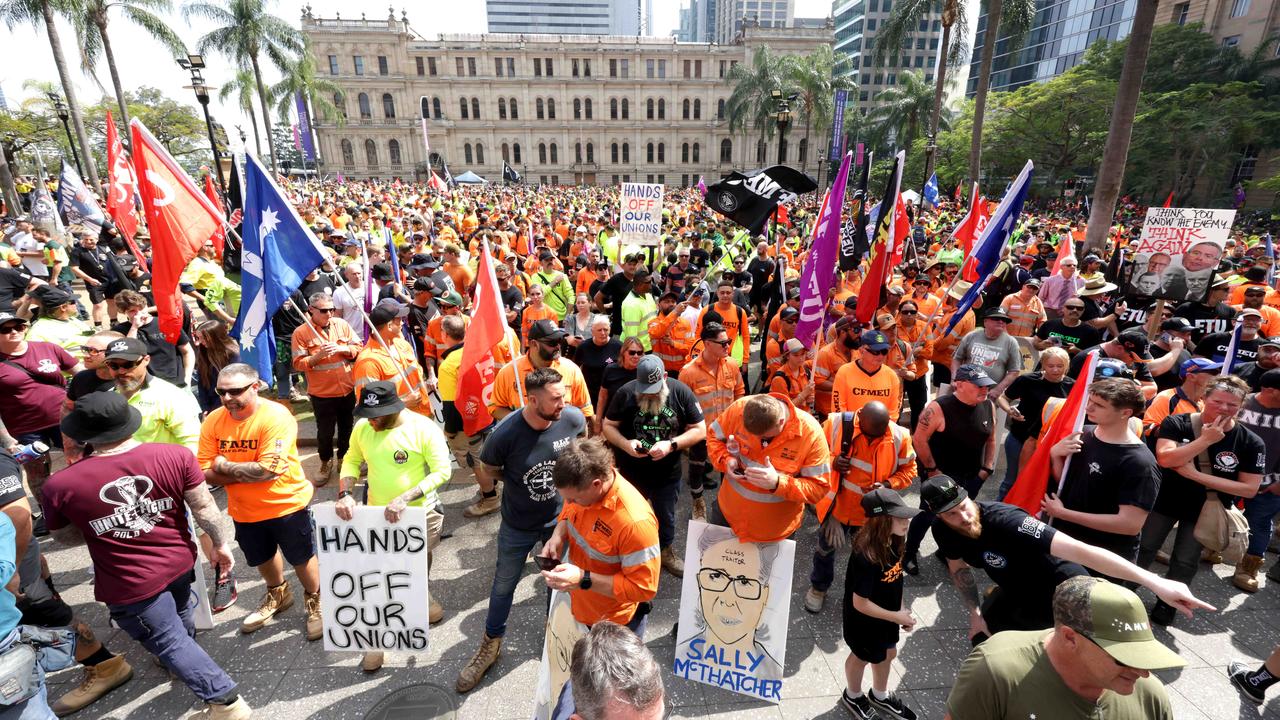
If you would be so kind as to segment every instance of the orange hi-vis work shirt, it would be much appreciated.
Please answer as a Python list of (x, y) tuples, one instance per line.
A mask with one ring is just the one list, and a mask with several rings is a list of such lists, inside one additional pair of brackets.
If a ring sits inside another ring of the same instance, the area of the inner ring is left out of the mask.
[[(395, 336), (390, 343), (395, 355), (389, 354), (377, 337), (371, 336), (356, 359), (353, 375), (357, 392), (368, 382), (383, 380), (396, 383), (397, 395), (403, 400), (408, 397), (410, 393), (418, 390), (422, 382), (423, 372), (416, 360), (415, 351), (402, 336)], [(426, 398), (420, 398), (426, 415), (430, 413), (429, 404)], [(400, 369), (409, 383), (401, 378)]]
[(705, 316), (709, 311), (714, 310), (721, 318), (728, 337), (732, 344), (729, 349), (730, 357), (742, 365), (746, 365), (749, 361), (751, 338), (749, 322), (745, 311), (738, 306), (731, 303), (729, 308), (721, 308), (718, 301), (702, 311), (699, 316), (694, 332), (696, 337), (701, 337)]
[(737, 399), (745, 395), (745, 388), (737, 362), (730, 358), (726, 358), (716, 367), (707, 366), (703, 357), (699, 356), (686, 364), (677, 377), (692, 390), (697, 398), (707, 424), (712, 422)]
[(853, 427), (848, 453), (852, 467), (842, 479), (834, 466), (834, 459), (842, 454), (845, 413), (832, 413), (823, 424), (833, 461), (829, 480), (831, 489), (817, 508), (818, 517), (825, 520), (828, 509), (834, 509), (836, 519), (845, 525), (859, 527), (865, 523), (865, 513), (861, 505), (862, 496), (879, 483), (896, 490), (901, 490), (911, 485), (917, 474), (916, 458), (909, 430), (893, 422), (889, 422), (887, 434), (877, 437), (870, 437), (861, 431), (856, 414), (848, 414)]
[(652, 352), (661, 359), (668, 373), (678, 375), (688, 361), (690, 351), (694, 343), (694, 336), (689, 322), (673, 311), (665, 315), (660, 314), (648, 323), (648, 332), (652, 345)]
[(901, 412), (902, 402), (902, 388), (901, 379), (893, 369), (886, 363), (873, 373), (867, 373), (856, 360), (842, 367), (835, 377), (832, 395), (833, 412), (849, 411), (856, 412), (868, 403), (874, 401), (880, 401), (887, 407), (891, 421), (896, 420)]
[(925, 333), (925, 337), (932, 343), (933, 349), (929, 358), (932, 362), (941, 364), (945, 367), (950, 368), (955, 349), (964, 335), (975, 328), (976, 323), (974, 314), (972, 310), (966, 311), (965, 315), (956, 325), (950, 334), (944, 336), (940, 336), (942, 332), (947, 326), (954, 311), (947, 311), (943, 310), (929, 326)]
[(770, 376), (780, 368), (782, 367), (786, 359), (783, 346), (787, 340), (792, 338), (783, 338), (770, 338), (766, 339), (765, 358), (767, 375)]
[(1000, 307), (1012, 318), (1006, 329), (1009, 335), (1017, 337), (1029, 337), (1033, 336), (1038, 325), (1046, 320), (1047, 315), (1043, 303), (1037, 295), (1033, 294), (1029, 300), (1024, 301), (1017, 293), (1004, 297)]
[(568, 561), (595, 576), (612, 576), (612, 598), (592, 590), (570, 589), (574, 618), (588, 626), (603, 620), (625, 625), (632, 619), (639, 603), (652, 600), (656, 595), (661, 567), (657, 523), (653, 508), (637, 489), (615, 470), (611, 487), (597, 503), (587, 506), (566, 502), (559, 518), (567, 526)]
[(903, 302), (911, 302), (916, 305), (918, 312), (918, 318), (922, 322), (928, 318), (939, 305), (940, 301), (931, 293), (927, 293), (923, 298), (915, 297), (913, 292), (912, 296), (903, 298)]
[(810, 381), (810, 366), (807, 361), (797, 369), (793, 369), (788, 363), (783, 363), (774, 370), (770, 371), (768, 389), (770, 393), (786, 395), (793, 403), (800, 394), (808, 385)]
[(213, 410), (202, 423), (199, 443), (198, 460), (202, 470), (210, 470), (216, 457), (221, 456), (232, 462), (255, 462), (277, 475), (269, 481), (226, 484), (227, 510), (233, 520), (243, 523), (259, 522), (286, 516), (307, 507), (313, 495), (313, 485), (304, 475), (297, 449), (297, 423), (291, 411), (278, 403), (259, 398), (255, 412), (243, 421), (235, 420), (223, 406)]
[[(743, 409), (750, 398), (743, 398), (731, 404), (709, 428), (707, 435), (708, 456), (715, 468), (724, 474), (724, 481), (718, 496), (721, 511), (739, 540), (745, 542), (775, 542), (789, 537), (803, 522), (805, 504), (817, 504), (829, 492), (830, 454), (821, 426), (809, 413), (796, 408), (785, 395), (770, 393), (785, 404), (788, 416), (782, 432), (765, 446), (758, 437), (748, 432), (743, 423)], [(770, 491), (727, 473), (729, 454), (726, 443), (731, 435), (736, 439), (740, 448), (739, 462), (748, 467), (765, 467), (767, 461), (778, 472), (778, 486)]]
[(922, 378), (928, 373), (930, 365), (928, 358), (932, 356), (933, 350), (932, 342), (925, 338), (925, 326), (922, 319), (916, 321), (912, 327), (908, 327), (900, 322), (896, 328), (896, 335), (899, 340), (905, 341), (914, 347), (915, 343), (921, 342), (921, 347), (912, 350), (912, 362), (908, 363), (905, 368), (915, 374), (916, 378)]
[[(852, 351), (843, 347), (843, 343), (839, 339), (825, 344), (819, 351), (816, 357), (815, 382), (820, 383), (827, 381), (834, 381), (835, 376), (844, 365), (851, 362)], [(824, 415), (833, 411), (833, 392), (815, 388), (815, 408), (817, 413)]]
[[(524, 377), (534, 369), (531, 361), (527, 355), (522, 354), (512, 363), (506, 364), (497, 372), (487, 405), (491, 415), (500, 407), (513, 411), (517, 410), (525, 405), (528, 392), (524, 382)], [(570, 360), (561, 357), (549, 365), (563, 376), (563, 384), (567, 392), (566, 403), (579, 408), (587, 418), (595, 416), (585, 380), (579, 367)], [(517, 372), (519, 380), (519, 391), (517, 391)]]
[(1160, 426), (1164, 419), (1172, 415), (1203, 412), (1203, 403), (1192, 400), (1179, 388), (1172, 388), (1156, 394), (1146, 409), (1142, 418), (1145, 433), (1149, 433)]
[(559, 314), (544, 302), (541, 308), (536, 308), (531, 305), (526, 306), (523, 311), (521, 319), (521, 338), (524, 348), (529, 348), (529, 340), (528, 335), (533, 323), (539, 320), (550, 320), (559, 327), (560, 321)]
[[(344, 397), (352, 392), (354, 387), (353, 370), (353, 359), (344, 350), (360, 351), (361, 344), (348, 323), (337, 317), (330, 317), (328, 324), (324, 329), (315, 328), (308, 322), (295, 329), (291, 339), (293, 369), (305, 373), (308, 394), (315, 397), (327, 398)], [(337, 343), (344, 351), (318, 360), (313, 357), (318, 348), (325, 342)], [(318, 337), (315, 330), (321, 333)]]
[[(445, 315), (441, 314), (432, 318), (428, 323), (425, 331), (424, 358), (438, 360), (440, 359), (444, 351), (448, 349), (452, 344), (446, 336), (442, 324)], [(464, 327), (469, 327), (471, 317), (460, 312), (456, 317), (463, 319)]]

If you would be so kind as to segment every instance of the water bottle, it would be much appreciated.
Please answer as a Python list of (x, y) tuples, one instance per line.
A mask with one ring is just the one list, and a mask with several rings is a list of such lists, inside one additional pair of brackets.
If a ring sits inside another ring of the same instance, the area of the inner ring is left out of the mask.
[(24, 464), (45, 456), (49, 451), (49, 446), (41, 441), (36, 441), (29, 444), (18, 447), (13, 452), (13, 456), (18, 463)]
[(735, 460), (738, 466), (737, 474), (742, 474), (746, 471), (747, 466), (741, 454), (741, 447), (735, 436), (730, 434), (725, 444), (726, 449)]

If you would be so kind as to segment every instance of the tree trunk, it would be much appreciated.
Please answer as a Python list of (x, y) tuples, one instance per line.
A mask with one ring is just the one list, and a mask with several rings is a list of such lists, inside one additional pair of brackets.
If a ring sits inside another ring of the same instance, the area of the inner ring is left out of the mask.
[(100, 185), (87, 134), (85, 130), (80, 107), (61, 47), (59, 35), (56, 25), (51, 0), (42, 0), (41, 9), (54, 58), (66, 99), (74, 131), (79, 144), (89, 187), (97, 189)]
[(251, 103), (247, 108), (251, 120), (251, 124), (253, 131), (255, 143), (255, 149), (256, 155), (260, 160), (262, 155), (261, 149), (260, 133), (254, 109)]
[(108, 33), (105, 15), (95, 18), (95, 23), (98, 27), (118, 104), (121, 122), (126, 131), (120, 135), (122, 142), (126, 148), (130, 148), (129, 142), (131, 134), (128, 129), (130, 121), (126, 100)]
[(936, 146), (940, 121), (940, 115), (944, 94), (951, 32), (957, 10), (955, 6), (955, 0), (949, 0), (943, 14), (943, 32), (940, 44), (940, 59), (935, 82), (934, 104), (932, 108), (929, 129), (930, 145), (935, 146), (932, 150), (926, 148), (926, 163), (924, 171), (924, 179), (922, 183), (922, 198), (923, 188), (933, 174), (936, 161)]
[(999, 25), (1002, 14), (1002, 0), (987, 0), (988, 8), (988, 22), (984, 37), (983, 57), (981, 62), (975, 98), (975, 105), (969, 162), (970, 179), (979, 181), (982, 150), (982, 135), (985, 106), (990, 84), (990, 78), (999, 30)]
[(269, 150), (271, 157), (271, 164), (273, 172), (278, 174), (277, 163), (277, 155), (271, 130), (269, 105), (265, 88), (262, 79), (258, 60), (255, 53), (251, 58), (252, 67), (258, 92), (260, 105), (264, 108), (263, 115), (263, 122)]
[(1107, 140), (1095, 187), (1085, 241), (1085, 252), (1104, 250), (1111, 226), (1124, 175), (1130, 141), (1145, 68), (1147, 63), (1158, 0), (1138, 0), (1120, 77)]
[(23, 212), (19, 196), (16, 189), (15, 179), (7, 160), (7, 148), (0, 148), (0, 189), (2, 193), (8, 216), (17, 217)]

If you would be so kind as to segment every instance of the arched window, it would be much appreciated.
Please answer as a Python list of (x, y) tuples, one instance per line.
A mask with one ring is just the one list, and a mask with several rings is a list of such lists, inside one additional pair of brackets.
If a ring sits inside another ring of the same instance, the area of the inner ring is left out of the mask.
[(507, 117), (507, 104), (505, 98), (499, 98), (498, 103), (498, 109), (499, 119), (504, 121)]
[(655, 102), (653, 98), (649, 98), (646, 103), (646, 119), (651, 120), (655, 119)]
[(617, 120), (619, 116), (618, 115), (618, 102), (617, 98), (610, 98), (610, 120)]
[(732, 159), (732, 144), (731, 140), (726, 138), (721, 141), (720, 148), (720, 163), (730, 163)]
[(509, 105), (510, 117), (513, 121), (519, 119), (518, 114), (517, 101), (515, 97), (509, 99)]
[(681, 157), (681, 163), (689, 163), (689, 153), (690, 147), (688, 142), (682, 144)]
[(472, 118), (477, 120), (481, 118), (479, 101), (478, 98), (472, 98), (471, 102), (472, 114)]
[(337, 92), (333, 94), (333, 105), (338, 111), (341, 117), (345, 120), (348, 116), (345, 104), (345, 99), (342, 93)]
[(594, 147), (592, 142), (588, 142), (586, 146), (586, 163), (594, 163)]
[(611, 144), (611, 161), (614, 165), (619, 163), (619, 147), (616, 142)]
[(629, 119), (629, 98), (623, 98), (621, 102), (621, 117), (624, 121)]
[(469, 119), (469, 106), (466, 98), (460, 98), (460, 119)]
[(505, 142), (501, 144), (501, 155), (504, 162), (510, 162), (509, 149), (509, 144)]
[(554, 120), (556, 117), (555, 106), (555, 102), (554, 98), (548, 98), (547, 104), (548, 112), (548, 119)]
[(584, 100), (584, 111), (585, 119), (589, 120), (593, 119), (592, 101), (589, 97)]
[(687, 120), (691, 119), (691, 99), (685, 98), (682, 102), (682, 119)]
[(422, 119), (431, 119), (429, 101), (427, 97), (423, 96), (420, 100), (420, 114)]
[(365, 92), (358, 95), (358, 105), (361, 119), (370, 119), (372, 118), (370, 101), (368, 96)]
[(693, 105), (693, 117), (696, 121), (701, 119), (701, 103), (700, 99), (695, 99)]
[(554, 142), (550, 144), (550, 160), (551, 164), (558, 164), (558, 157), (557, 146)]
[(658, 102), (658, 119), (665, 119), (665, 99), (659, 97)]
[(798, 160), (802, 165), (806, 163), (807, 159), (808, 145), (808, 139), (801, 139), (798, 148)]
[(515, 164), (522, 164), (521, 151), (521, 147), (519, 143), (515, 143), (512, 148), (513, 152), (512, 157), (513, 158), (512, 162)]
[(546, 164), (547, 160), (547, 156), (546, 147), (545, 143), (539, 143), (538, 148), (538, 159), (540, 164)]
[(402, 164), (401, 157), (401, 150), (398, 140), (392, 139), (388, 143), (390, 163), (394, 166), (398, 167)]
[(435, 120), (436, 119), (442, 119), (443, 115), (442, 111), (440, 98), (436, 97), (432, 99), (432, 107)]
[(352, 143), (347, 139), (342, 139), (340, 145), (343, 163), (344, 167), (350, 168), (354, 166), (354, 155)]
[(365, 148), (367, 164), (371, 169), (378, 165), (377, 150), (375, 142), (371, 139), (367, 139), (364, 144)]
[(472, 145), (469, 143), (464, 143), (464, 162), (468, 165), (473, 164), (473, 154)]
[(384, 93), (382, 96), (382, 106), (385, 119), (394, 119), (396, 116), (393, 97), (388, 93)]
[(476, 145), (476, 165), (484, 165), (485, 162), (484, 157), (484, 149), (482, 144), (478, 143)]
[(573, 119), (578, 120), (582, 119), (582, 104), (580, 98), (574, 98), (573, 103)]
[(766, 145), (764, 140), (759, 140), (757, 143), (756, 153), (757, 157), (757, 163), (765, 163)]
[(665, 143), (658, 143), (658, 162), (660, 163), (665, 162)]
[(583, 161), (582, 148), (582, 144), (579, 142), (575, 144), (575, 163), (581, 164)]
[(629, 163), (630, 161), (629, 143), (624, 142), (622, 146), (622, 163)]
[(717, 120), (725, 120), (725, 99), (719, 99), (717, 103)]
[(646, 145), (646, 162), (650, 163), (654, 163), (655, 159), (655, 148), (654, 143), (651, 142)]
[(695, 142), (692, 147), (692, 162), (696, 164), (700, 162), (700, 144)]
[(540, 120), (544, 118), (544, 102), (542, 98), (538, 98), (536, 101), (536, 118)]

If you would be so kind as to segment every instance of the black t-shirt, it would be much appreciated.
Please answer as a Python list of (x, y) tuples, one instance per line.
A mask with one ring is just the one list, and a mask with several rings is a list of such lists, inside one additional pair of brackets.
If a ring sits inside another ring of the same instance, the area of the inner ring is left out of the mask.
[[(606, 366), (601, 379), (601, 387), (609, 392), (608, 403), (612, 404), (614, 398), (625, 384), (636, 379), (636, 369), (625, 369), (619, 361)], [(607, 414), (608, 407), (597, 410)]]
[(1019, 376), (1011, 383), (1006, 391), (1006, 396), (1011, 400), (1022, 400), (1017, 409), (1025, 419), (1021, 421), (1009, 420), (1009, 429), (1016, 439), (1025, 441), (1029, 437), (1037, 437), (1042, 426), (1041, 416), (1047, 400), (1051, 398), (1065, 398), (1074, 384), (1074, 379), (1065, 376), (1060, 382), (1054, 383), (1045, 379), (1042, 371)]
[[(603, 345), (597, 345), (593, 338), (588, 338), (576, 349), (574, 361), (581, 369), (593, 403), (598, 397), (603, 378), (606, 368), (617, 363), (621, 347), (620, 341), (612, 338)], [(604, 413), (608, 408), (600, 408), (597, 412)]]
[(605, 282), (600, 291), (606, 304), (612, 304), (609, 314), (613, 335), (621, 334), (622, 324), (621, 312), (623, 301), (631, 289), (633, 282), (623, 273), (619, 272), (611, 277)]
[(512, 412), (498, 423), (481, 450), (480, 459), (485, 465), (502, 468), (504, 487), (501, 496), (501, 514), (503, 522), (518, 530), (534, 530), (554, 523), (561, 510), (561, 499), (551, 479), (557, 455), (564, 451), (574, 439), (586, 432), (586, 418), (578, 408), (566, 405), (560, 418), (544, 431), (534, 430), (524, 418), (522, 411)]
[(67, 392), (67, 400), (74, 401), (90, 393), (101, 391), (109, 391), (115, 387), (114, 379), (103, 380), (97, 376), (97, 371), (92, 369), (85, 369), (75, 374), (68, 383)]
[(0, 311), (12, 312), (14, 308), (14, 301), (24, 295), (27, 287), (31, 280), (30, 276), (19, 270), (11, 267), (0, 267)]
[[(183, 370), (179, 348), (190, 345), (189, 337), (185, 331), (180, 332), (177, 344), (170, 344), (160, 332), (158, 318), (152, 318), (151, 322), (139, 328), (136, 337), (146, 343), (150, 357), (149, 366), (150, 373), (175, 385), (186, 386), (190, 379), (182, 377)], [(114, 325), (111, 329), (126, 335), (132, 326), (127, 321)]]
[(904, 580), (899, 551), (891, 550), (888, 565), (877, 565), (856, 550), (850, 554), (846, 575), (843, 609), (844, 636), (848, 639), (856, 638), (861, 647), (887, 647), (899, 638), (899, 626), (894, 623), (866, 615), (853, 608), (853, 598), (855, 594), (888, 611), (895, 612), (902, 607)]
[(71, 248), (69, 259), (70, 263), (92, 278), (104, 283), (108, 281), (111, 277), (110, 265), (111, 261), (106, 250), (100, 246), (91, 250), (78, 244)]
[[(1266, 448), (1262, 440), (1244, 425), (1237, 423), (1221, 440), (1207, 449), (1213, 468), (1203, 468), (1197, 456), (1195, 464), (1199, 470), (1224, 479), (1237, 480), (1240, 473), (1264, 473), (1266, 464)], [(1166, 516), (1180, 520), (1193, 521), (1198, 517), (1206, 496), (1206, 486), (1181, 476), (1171, 468), (1162, 468), (1162, 479), (1154, 510)], [(1182, 445), (1195, 440), (1191, 413), (1168, 416), (1160, 425), (1159, 437)], [(1222, 496), (1224, 502), (1233, 501), (1231, 496)]]
[(933, 535), (943, 556), (949, 559), (962, 559), (972, 567), (985, 570), (989, 577), (1007, 593), (1034, 607), (1051, 607), (1054, 591), (1059, 583), (1071, 577), (1088, 574), (1082, 566), (1057, 558), (1050, 553), (1052, 540), (1057, 531), (1015, 506), (1002, 503), (977, 501), (982, 527), (980, 538), (971, 538), (951, 529), (942, 519), (935, 519), (932, 524)]
[(690, 253), (690, 259), (691, 263), (702, 269), (707, 268), (711, 258), (710, 254), (706, 250), (699, 247), (694, 247)]
[[(1205, 335), (1196, 345), (1194, 356), (1208, 358), (1218, 362), (1224, 362), (1234, 332), (1222, 332)], [(1255, 337), (1249, 340), (1241, 339), (1237, 342), (1235, 350), (1235, 363), (1252, 362), (1257, 360), (1259, 340)]]
[(1042, 340), (1053, 338), (1060, 340), (1063, 347), (1069, 344), (1074, 345), (1078, 348), (1090, 347), (1099, 343), (1102, 337), (1100, 331), (1082, 322), (1079, 326), (1069, 327), (1060, 319), (1053, 319), (1041, 324), (1035, 335)]
[(1249, 385), (1251, 391), (1255, 393), (1261, 391), (1261, 377), (1268, 370), (1261, 367), (1257, 362), (1249, 362), (1237, 366), (1231, 373), (1239, 377)]
[[(1182, 381), (1179, 375), (1179, 370), (1184, 362), (1191, 357), (1191, 353), (1184, 349), (1179, 351), (1179, 355), (1177, 359), (1169, 370), (1161, 374), (1153, 375), (1158, 391), (1162, 391), (1179, 387)], [(1159, 359), (1171, 352), (1153, 343), (1149, 349), (1153, 359)]]
[[(1099, 358), (1110, 357), (1098, 346), (1084, 348), (1072, 358), (1068, 372), (1069, 377), (1078, 379), (1085, 360), (1091, 350), (1099, 349)], [(1134, 372), (1135, 379), (1140, 382), (1154, 381), (1146, 362), (1140, 362), (1129, 365), (1130, 369)]]
[[(657, 415), (641, 412), (639, 407), (638, 382), (633, 380), (625, 384), (611, 397), (605, 418), (619, 424), (619, 431), (627, 440), (639, 440), (646, 450), (661, 441), (670, 440), (683, 433), (686, 428), (703, 421), (703, 414), (696, 397), (688, 386), (677, 379), (668, 377), (666, 381), (668, 392), (667, 402)], [(633, 457), (614, 447), (614, 452), (620, 472), (629, 480), (640, 485), (665, 483), (674, 471), (678, 478), (681, 452), (670, 453), (660, 460)]]
[(1235, 315), (1235, 310), (1230, 306), (1224, 303), (1220, 303), (1215, 307), (1211, 307), (1199, 302), (1189, 302), (1179, 305), (1173, 312), (1173, 316), (1185, 318), (1195, 326), (1191, 333), (1192, 341), (1198, 344), (1204, 336), (1215, 333), (1222, 333), (1229, 332)]
[(757, 255), (751, 259), (746, 268), (746, 270), (752, 280), (753, 288), (762, 288), (767, 284), (775, 269), (775, 263), (773, 259), (768, 257), (761, 258)]
[(520, 327), (521, 319), (521, 314), (524, 307), (524, 297), (521, 291), (513, 285), (505, 289), (499, 289), (500, 298), (505, 309), (509, 311), (513, 309), (516, 313), (515, 321), (510, 325), (517, 330)]
[[(1122, 505), (1130, 505), (1151, 511), (1160, 488), (1161, 472), (1155, 457), (1144, 443), (1114, 444), (1101, 441), (1089, 430), (1082, 435), (1082, 449), (1072, 457), (1060, 497), (1067, 509), (1096, 514), (1116, 514)], [(1138, 534), (1124, 535), (1102, 531), (1065, 521), (1055, 520), (1054, 525), (1058, 530), (1086, 543), (1107, 549), (1131, 561), (1135, 560), (1138, 547)]]

